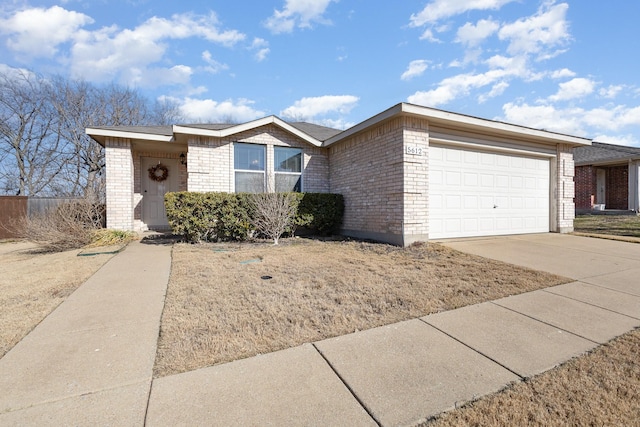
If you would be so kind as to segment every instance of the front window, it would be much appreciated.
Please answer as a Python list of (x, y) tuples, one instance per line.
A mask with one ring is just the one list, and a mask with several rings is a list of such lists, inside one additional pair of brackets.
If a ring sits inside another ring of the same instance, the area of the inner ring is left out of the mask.
[(264, 192), (265, 188), (265, 147), (260, 145), (241, 143), (234, 143), (234, 150), (235, 188), (235, 192), (250, 192), (255, 193)]
[(275, 192), (302, 192), (302, 150), (293, 148), (274, 147), (274, 160)]

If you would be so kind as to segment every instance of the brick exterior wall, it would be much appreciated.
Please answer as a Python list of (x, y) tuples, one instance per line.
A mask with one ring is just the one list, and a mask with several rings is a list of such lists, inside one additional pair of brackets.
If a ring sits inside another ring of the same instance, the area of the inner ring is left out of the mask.
[[(334, 144), (328, 148), (318, 148), (271, 124), (225, 138), (191, 136), (188, 140), (188, 169), (180, 165), (179, 190), (234, 192), (233, 143), (238, 142), (266, 145), (266, 171), (273, 171), (274, 147), (281, 146), (301, 148), (303, 152), (303, 192), (338, 192), (345, 197), (344, 233), (356, 237), (370, 238), (399, 245), (428, 240), (429, 182), (429, 124), (427, 120), (413, 117), (397, 116)], [(179, 159), (179, 152), (167, 153), (132, 151), (131, 140), (108, 138), (105, 143), (107, 170), (107, 203), (108, 227), (127, 230), (144, 228), (141, 206), (141, 157)], [(573, 154), (570, 147), (560, 144), (551, 165), (552, 186), (551, 215), (551, 230), (559, 232), (572, 232), (575, 213), (574, 195), (578, 204), (584, 202), (582, 193), (575, 195)], [(614, 171), (610, 180), (627, 192), (627, 171)], [(590, 181), (593, 186), (594, 172), (582, 171), (578, 168), (577, 183)], [(274, 176), (269, 173), (269, 188), (274, 188)]]
[(624, 210), (629, 209), (629, 166), (625, 164), (617, 166), (598, 166), (588, 165), (576, 167), (576, 175), (575, 179), (576, 187), (576, 209), (581, 210), (590, 210), (592, 207), (592, 198), (595, 201), (597, 189), (597, 174), (598, 170), (605, 170), (605, 209), (617, 209)]
[[(331, 146), (329, 150), (330, 166), (330, 192), (343, 194), (345, 201), (345, 212), (343, 222), (343, 233), (357, 237), (370, 238), (400, 245), (406, 245), (417, 240), (426, 240), (428, 236), (428, 126), (426, 121), (399, 117), (383, 123), (373, 128)], [(422, 148), (422, 156), (410, 155), (406, 154), (406, 145)]]
[(605, 193), (606, 201), (606, 209), (615, 209), (626, 210), (629, 206), (628, 200), (629, 192), (629, 168), (627, 164), (623, 166), (613, 166), (605, 168), (606, 172), (606, 179), (605, 177), (606, 187)]
[(189, 139), (189, 163), (188, 186), (189, 191), (218, 191), (231, 192), (235, 191), (234, 166), (234, 157), (233, 142), (258, 144), (266, 146), (266, 166), (268, 181), (268, 188), (273, 190), (275, 178), (273, 174), (274, 150), (275, 146), (298, 148), (302, 149), (303, 157), (302, 187), (304, 192), (329, 192), (329, 165), (327, 149), (316, 147), (304, 141), (274, 125), (270, 124), (225, 138), (203, 137), (194, 136)]
[(576, 191), (575, 201), (576, 209), (585, 210), (590, 210), (592, 207), (592, 198), (595, 202), (596, 188), (596, 173), (594, 169), (591, 165), (589, 165), (576, 167), (574, 180), (575, 184), (575, 193)]
[(125, 230), (134, 230), (134, 224), (133, 217), (134, 209), (134, 200), (133, 196), (134, 180), (134, 169), (131, 148), (131, 143), (129, 139), (107, 138), (105, 142), (106, 184), (107, 228)]
[(575, 216), (575, 206), (574, 202), (575, 192), (574, 178), (575, 172), (575, 166), (573, 156), (572, 147), (560, 143), (557, 148), (556, 175), (557, 180), (556, 185), (557, 192), (555, 202), (557, 207), (556, 226), (552, 225), (551, 229), (557, 232), (564, 233), (568, 233), (573, 231), (573, 223)]

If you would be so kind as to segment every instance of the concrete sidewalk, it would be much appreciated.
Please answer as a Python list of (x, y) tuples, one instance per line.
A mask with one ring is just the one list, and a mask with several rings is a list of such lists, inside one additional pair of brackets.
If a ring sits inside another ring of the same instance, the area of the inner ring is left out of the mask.
[(447, 245), (466, 251), (575, 278), (581, 281), (441, 313), (230, 363), (158, 379), (153, 382), (147, 420), (148, 426), (207, 425), (292, 425), (384, 425), (412, 425), (477, 397), (499, 390), (510, 383), (545, 371), (640, 325), (640, 245), (580, 237), (547, 234), (451, 242)]
[(116, 256), (0, 361), (0, 425), (129, 425), (133, 426), (250, 425), (335, 425), (372, 426), (411, 425), (470, 400), (498, 390), (512, 382), (540, 373), (640, 325), (640, 245), (579, 237), (548, 234), (448, 242), (449, 247), (573, 277), (576, 282), (454, 310), (237, 361), (150, 381), (159, 323), (170, 264), (168, 247), (133, 244)]
[(0, 425), (41, 426), (86, 425), (143, 426), (151, 383), (161, 316), (170, 270), (170, 246), (152, 245), (134, 242), (108, 262), (0, 360)]

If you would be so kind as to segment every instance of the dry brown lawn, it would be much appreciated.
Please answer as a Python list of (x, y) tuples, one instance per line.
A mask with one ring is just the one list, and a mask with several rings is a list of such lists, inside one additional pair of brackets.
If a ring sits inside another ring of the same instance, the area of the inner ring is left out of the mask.
[(223, 245), (198, 245), (178, 244), (174, 246), (172, 270), (163, 316), (154, 375), (159, 377), (239, 359), (429, 314), (568, 282), (566, 278), (461, 253), (436, 244), (417, 245), (404, 249), (387, 245), (356, 242), (324, 242), (302, 239), (290, 239), (277, 246), (261, 244)]
[(0, 358), (4, 355), (50, 313), (109, 259), (113, 255), (77, 256), (80, 250), (75, 250), (57, 253), (38, 253), (35, 245), (23, 242), (0, 242), (0, 314)]
[(640, 330), (636, 329), (596, 349), (586, 356), (574, 359), (554, 369), (526, 381), (515, 384), (500, 392), (443, 415), (434, 421), (422, 425), (432, 427), (465, 426), (640, 426)]
[(619, 236), (627, 236), (640, 238), (640, 216), (634, 215), (582, 215), (576, 217), (574, 221), (574, 229), (576, 232)]

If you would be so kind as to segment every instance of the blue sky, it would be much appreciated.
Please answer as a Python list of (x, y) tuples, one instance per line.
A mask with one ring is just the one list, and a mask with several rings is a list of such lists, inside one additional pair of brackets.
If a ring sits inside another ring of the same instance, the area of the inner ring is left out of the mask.
[(612, 143), (640, 146), (640, 80), (638, 51), (640, 2), (625, 0), (603, 2), (568, 0), (450, 0), (412, 1), (346, 0), (176, 1), (126, 0), (4, 1), (0, 8), (0, 69), (21, 68), (46, 74), (60, 74), (97, 83), (115, 82), (137, 88), (149, 98), (168, 98), (177, 102), (190, 121), (244, 121), (274, 114), (286, 120), (303, 120), (340, 128), (349, 127), (402, 101), (581, 136)]

